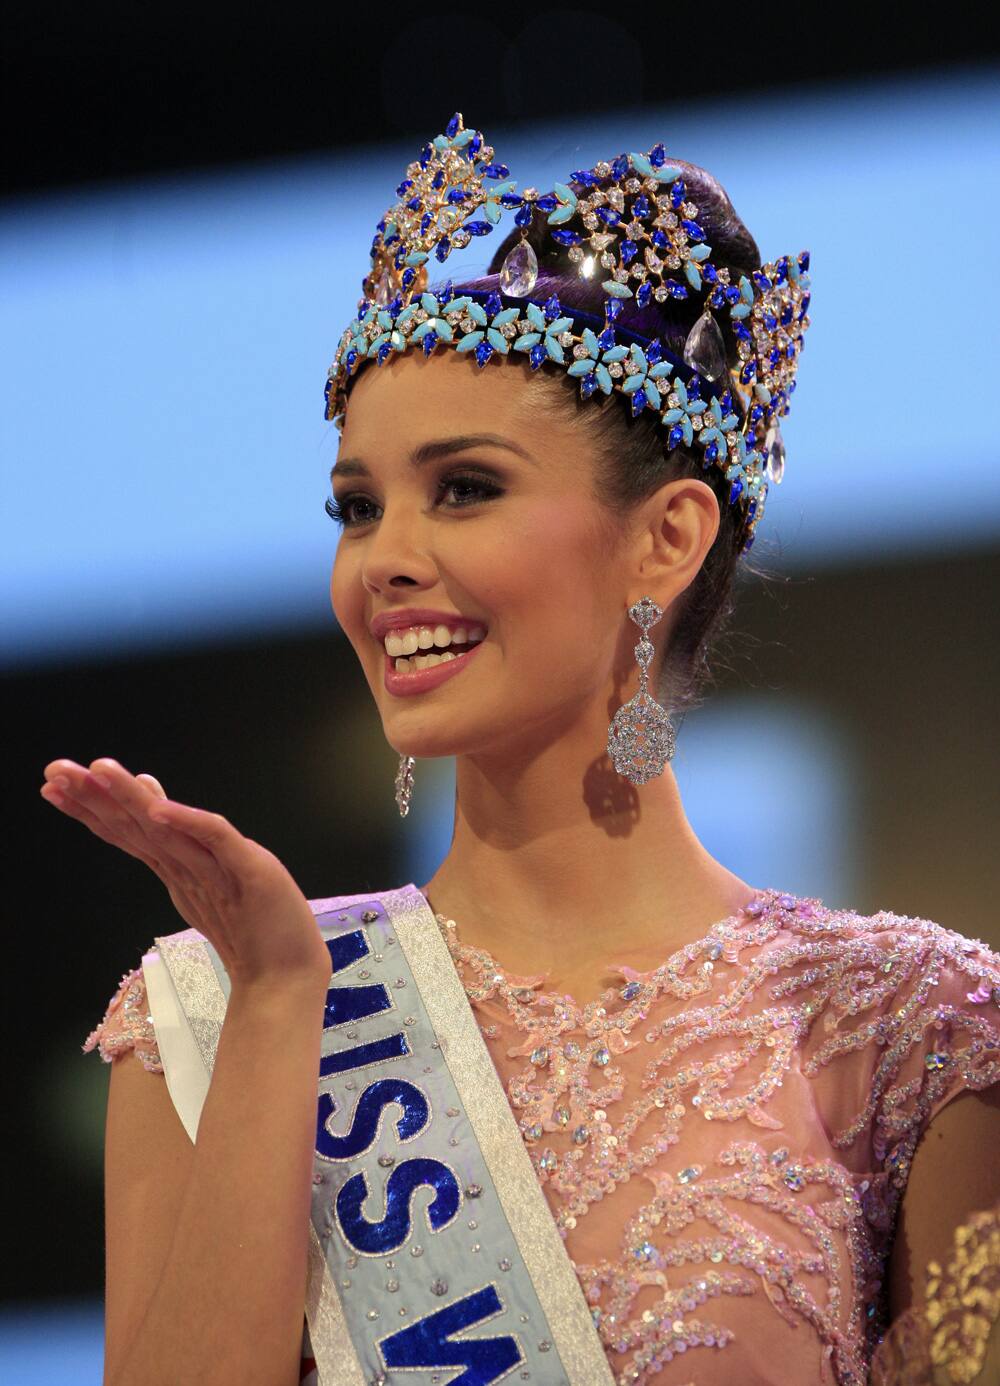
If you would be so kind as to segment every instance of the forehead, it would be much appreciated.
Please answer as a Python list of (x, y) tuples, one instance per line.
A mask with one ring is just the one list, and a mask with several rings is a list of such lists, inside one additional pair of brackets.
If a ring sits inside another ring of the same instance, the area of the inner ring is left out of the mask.
[(452, 351), (436, 351), (430, 358), (415, 350), (388, 359), (384, 365), (367, 364), (350, 387), (340, 446), (345, 455), (376, 445), (385, 448), (393, 443), (404, 447), (441, 432), (469, 434), (488, 432), (503, 433), (518, 440), (533, 453), (539, 452), (539, 435), (551, 440), (568, 432), (572, 421), (553, 408), (551, 393), (530, 377), (526, 363), (493, 359), (480, 369), (472, 354)]

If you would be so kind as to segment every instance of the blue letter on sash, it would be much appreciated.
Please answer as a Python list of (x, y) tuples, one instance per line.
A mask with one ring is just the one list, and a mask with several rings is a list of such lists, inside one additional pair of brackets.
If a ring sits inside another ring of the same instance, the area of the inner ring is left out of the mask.
[(364, 1173), (353, 1175), (338, 1192), (335, 1205), (338, 1222), (345, 1239), (355, 1250), (368, 1255), (380, 1255), (397, 1250), (409, 1236), (411, 1225), (409, 1201), (417, 1188), (429, 1184), (437, 1193), (426, 1211), (432, 1231), (437, 1232), (454, 1218), (460, 1205), (460, 1193), (457, 1179), (446, 1165), (432, 1158), (414, 1157), (399, 1165), (393, 1170), (386, 1184), (386, 1214), (381, 1221), (372, 1224), (362, 1216), (361, 1208), (370, 1192)]
[(488, 1386), (507, 1374), (523, 1357), (514, 1335), (452, 1341), (449, 1337), (501, 1311), (503, 1307), (495, 1287), (489, 1284), (480, 1289), (380, 1341), (379, 1346), (387, 1369), (465, 1367), (463, 1374), (450, 1379), (450, 1386)]
[(396, 1123), (396, 1135), (401, 1142), (411, 1139), (423, 1129), (428, 1119), (429, 1107), (424, 1095), (415, 1085), (399, 1078), (384, 1078), (371, 1083), (363, 1092), (357, 1104), (349, 1131), (343, 1135), (335, 1135), (327, 1129), (326, 1122), (332, 1113), (335, 1104), (328, 1094), (320, 1094), (328, 1100), (319, 1102), (316, 1149), (319, 1154), (331, 1160), (344, 1160), (360, 1154), (371, 1146), (377, 1135), (380, 1117), (386, 1107), (395, 1103), (403, 1107), (403, 1114)]

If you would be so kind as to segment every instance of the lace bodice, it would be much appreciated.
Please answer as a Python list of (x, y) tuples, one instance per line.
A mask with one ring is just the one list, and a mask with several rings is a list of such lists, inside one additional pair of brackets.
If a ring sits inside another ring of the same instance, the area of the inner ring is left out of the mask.
[[(785, 1382), (866, 1383), (872, 1354), (887, 1327), (882, 1275), (916, 1143), (935, 1114), (960, 1091), (1000, 1081), (1000, 957), (985, 944), (928, 921), (881, 913), (867, 918), (771, 890), (645, 971), (618, 967), (619, 983), (587, 1007), (543, 989), (544, 978), (511, 976), (491, 955), (462, 943), (458, 924), (437, 916), (619, 1382), (709, 1386), (775, 1381), (775, 1362)], [(153, 1056), (156, 1046), (137, 973), (126, 974), (104, 1021), (86, 1041), (109, 1061), (131, 1043)]]

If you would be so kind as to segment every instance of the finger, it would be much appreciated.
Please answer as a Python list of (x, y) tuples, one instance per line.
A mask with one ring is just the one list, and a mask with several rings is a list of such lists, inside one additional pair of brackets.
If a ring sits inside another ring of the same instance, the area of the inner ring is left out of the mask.
[(157, 822), (163, 822), (188, 834), (213, 856), (222, 868), (237, 875), (245, 871), (250, 859), (250, 853), (256, 846), (247, 839), (222, 815), (166, 799), (150, 808), (150, 817)]
[(148, 786), (154, 794), (161, 798), (165, 799), (167, 795), (161, 784), (156, 777), (147, 772), (141, 772), (134, 777), (140, 782)]

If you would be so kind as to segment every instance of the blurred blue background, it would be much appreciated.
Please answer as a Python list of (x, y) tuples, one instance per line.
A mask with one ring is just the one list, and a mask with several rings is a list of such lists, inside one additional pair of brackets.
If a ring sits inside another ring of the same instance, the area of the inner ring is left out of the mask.
[[(786, 435), (788, 476), (771, 495), (761, 537), (783, 598), (747, 594), (747, 628), (757, 650), (726, 665), (718, 695), (684, 722), (675, 767), (692, 823), (708, 848), (743, 878), (861, 907), (921, 911), (984, 938), (990, 808), (995, 802), (995, 746), (967, 736), (995, 659), (981, 619), (984, 581), (995, 579), (1000, 540), (996, 426), (976, 387), (996, 379), (995, 331), (979, 282), (993, 262), (1000, 207), (1000, 85), (995, 64), (858, 71), (845, 26), (838, 73), (707, 98), (573, 106), (526, 125), (507, 108), (488, 117), (466, 93), (409, 133), (375, 124), (375, 139), (308, 149), (201, 167), (129, 167), (129, 178), (108, 177), (98, 154), (87, 178), (16, 186), (0, 205), (0, 525), (0, 652), (18, 779), (17, 816), (29, 820), (22, 886), (36, 911), (40, 872), (72, 899), (80, 860), (79, 928), (92, 912), (81, 970), (60, 985), (69, 1001), (15, 1094), (43, 1159), (37, 1203), (63, 1171), (65, 1114), (71, 1114), (73, 1179), (86, 1214), (73, 1237), (85, 1244), (57, 1286), (44, 1263), (58, 1248), (40, 1224), (24, 1225), (24, 1242), (0, 1311), (0, 1381), (99, 1383), (102, 1351), (100, 1170), (107, 1068), (77, 1049), (124, 968), (177, 920), (151, 884), (72, 836), (31, 800), (49, 758), (108, 754), (161, 775), (172, 794), (219, 807), (280, 852), (311, 897), (428, 878), (449, 844), (454, 779), (450, 760), (418, 764), (414, 812), (402, 829), (391, 800), (393, 761), (328, 605), (328, 581), (337, 533), (322, 509), (337, 441), (321, 405), (326, 369), (357, 297), (373, 229), (408, 161), (458, 104), (523, 184), (542, 186), (602, 157), (656, 143), (715, 172), (767, 258), (811, 250), (812, 321)], [(486, 266), (490, 244), (449, 261), (456, 271)], [(294, 799), (311, 819), (293, 840), (284, 807)], [(27, 1181), (27, 1159), (4, 1182), (15, 1190)], [(209, 702), (222, 670), (226, 697)]]

